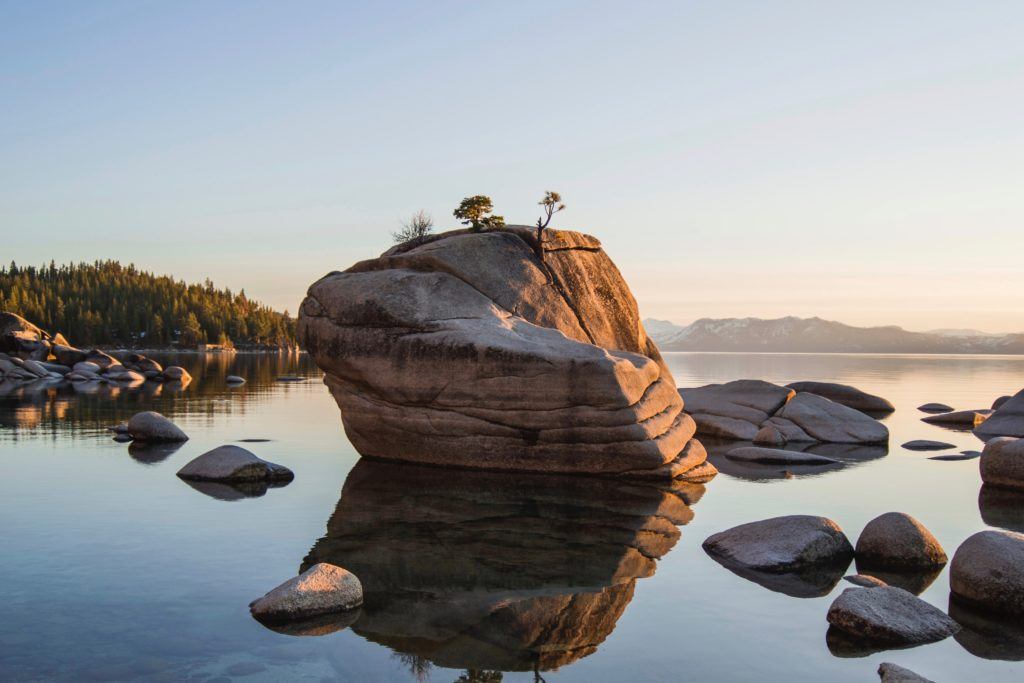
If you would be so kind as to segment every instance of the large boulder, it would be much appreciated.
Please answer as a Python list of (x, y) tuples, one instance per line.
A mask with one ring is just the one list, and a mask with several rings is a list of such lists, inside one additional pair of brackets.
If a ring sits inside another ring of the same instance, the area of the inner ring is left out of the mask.
[(814, 394), (799, 393), (782, 407), (768, 422), (778, 428), (785, 436), (788, 442), (810, 441), (815, 442), (865, 444), (886, 443), (889, 437), (888, 429), (882, 423), (859, 411)]
[(858, 567), (875, 567), (894, 570), (909, 570), (928, 569), (946, 564), (947, 558), (945, 551), (929, 530), (917, 520), (908, 514), (896, 512), (888, 512), (872, 520), (866, 525), (857, 541), (855, 550)]
[(715, 384), (692, 388), (685, 388), (678, 390), (685, 403), (685, 410), (695, 419), (701, 436), (745, 440), (753, 440), (766, 420), (795, 395), (791, 389), (760, 380), (737, 380), (723, 384)]
[[(6, 311), (0, 311), (0, 352), (18, 353), (33, 350), (48, 337), (45, 331), (15, 313)], [(36, 360), (46, 360), (45, 356)]]
[(67, 345), (55, 344), (51, 348), (51, 352), (55, 357), (57, 362), (68, 367), (72, 367), (80, 362), (85, 362), (88, 356), (87, 352)]
[(828, 518), (805, 515), (789, 515), (743, 524), (708, 537), (702, 545), (707, 553), (723, 564), (740, 566), (764, 572), (789, 572), (816, 565), (846, 565), (853, 556), (853, 548), (839, 526)]
[(986, 419), (974, 428), (974, 433), (979, 437), (986, 440), (1000, 436), (1024, 437), (1024, 390), (1022, 390), (1005, 402)]
[(444, 233), (424, 243), (399, 245), (379, 257), (330, 274), (313, 284), (299, 311), (298, 332), (303, 345), (325, 374), (324, 380), (338, 404), (348, 438), (362, 455), (394, 460), (478, 468), (674, 478), (699, 465), (700, 448), (688, 447), (697, 425), (685, 413), (670, 372), (639, 321), (636, 302), (621, 275), (595, 238), (575, 232), (547, 231), (543, 261), (537, 254), (532, 229), (511, 227), (500, 231)]
[(257, 619), (270, 622), (300, 620), (327, 614), (355, 609), (363, 603), (363, 590), (359, 579), (346, 569), (327, 563), (319, 563), (280, 585), (249, 605), (250, 611)]
[(991, 440), (986, 444), (980, 459), (980, 474), (984, 483), (996, 487), (1020, 490), (1024, 491), (1024, 439), (1020, 439), (1008, 437), (1000, 437)]
[(974, 534), (964, 541), (955, 553), (950, 566), (950, 588), (954, 597), (968, 604), (998, 613), (1024, 616), (1024, 534), (1005, 531), (986, 530)]
[(129, 419), (127, 426), (128, 433), (137, 441), (150, 442), (180, 442), (187, 441), (189, 437), (176, 425), (170, 420), (159, 413), (151, 411), (137, 413)]
[(889, 586), (865, 588), (847, 588), (837, 597), (828, 610), (827, 619), (831, 625), (848, 634), (869, 641), (899, 645), (926, 643), (941, 640), (959, 631), (960, 626), (942, 611), (901, 588)]
[(205, 453), (190, 461), (177, 472), (177, 476), (185, 480), (227, 482), (250, 482), (254, 481), (287, 482), (294, 478), (293, 472), (284, 466), (263, 460), (244, 448), (233, 445), (223, 445)]
[(809, 393), (824, 397), (842, 405), (867, 413), (887, 413), (892, 412), (896, 409), (893, 404), (885, 398), (865, 392), (852, 386), (836, 383), (812, 381), (797, 381), (785, 386), (799, 393)]

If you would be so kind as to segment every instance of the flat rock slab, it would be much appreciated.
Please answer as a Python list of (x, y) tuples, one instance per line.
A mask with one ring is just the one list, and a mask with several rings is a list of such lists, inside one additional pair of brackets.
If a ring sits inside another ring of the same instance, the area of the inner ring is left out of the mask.
[(793, 390), (760, 380), (738, 380), (722, 384), (716, 384), (693, 388), (678, 389), (684, 403), (684, 408), (696, 421), (699, 435), (732, 439), (752, 440), (760, 430), (762, 424), (796, 394)]
[(910, 670), (892, 663), (885, 662), (880, 665), (878, 671), (881, 683), (934, 683), (934, 682)]
[(286, 467), (263, 460), (244, 448), (232, 445), (224, 445), (202, 454), (188, 463), (178, 471), (177, 476), (187, 480), (229, 482), (274, 481), (291, 481), (294, 477), (294, 473)]
[(950, 587), (954, 597), (970, 605), (995, 612), (1024, 617), (1024, 534), (1005, 531), (986, 530), (976, 533), (964, 541), (955, 553), (950, 566)]
[(840, 461), (831, 458), (810, 453), (753, 446), (745, 446), (732, 449), (726, 453), (726, 457), (734, 460), (770, 464), (819, 465), (839, 464)]
[(1019, 438), (1024, 437), (1024, 389), (1006, 401), (983, 422), (974, 428), (974, 434), (986, 440), (993, 437), (1006, 436)]
[(902, 589), (890, 586), (882, 586), (873, 588), (846, 588), (828, 609), (827, 620), (833, 626), (850, 635), (870, 641), (897, 644), (912, 644), (936, 642), (954, 634), (961, 629), (959, 625), (939, 609)]
[(918, 407), (919, 411), (932, 413), (947, 413), (955, 410), (954, 407), (941, 403), (931, 402), (933, 403), (926, 403)]
[(928, 460), (949, 461), (956, 461), (971, 460), (980, 457), (981, 453), (978, 451), (965, 451), (957, 454), (950, 454), (934, 456), (930, 456)]
[(797, 381), (785, 386), (799, 393), (808, 393), (818, 395), (840, 404), (863, 412), (874, 413), (887, 413), (895, 410), (894, 405), (886, 399), (863, 391), (852, 386), (836, 383), (809, 381)]
[(838, 525), (828, 518), (806, 515), (792, 515), (763, 520), (740, 525), (711, 536), (704, 541), (703, 548), (710, 555), (724, 564), (732, 564), (766, 572), (788, 572), (819, 564), (837, 564), (849, 561), (853, 555), (853, 547)]
[(947, 556), (940, 543), (928, 529), (912, 516), (899, 512), (888, 512), (873, 519), (866, 525), (859, 537), (855, 549), (858, 567), (865, 566), (900, 571), (909, 571), (939, 567), (946, 564)]
[(1000, 437), (992, 440), (987, 443), (981, 455), (980, 472), (982, 480), (986, 484), (997, 487), (1024, 491), (1024, 440), (1010, 437)]
[(327, 563), (318, 563), (299, 575), (283, 583), (249, 605), (252, 616), (260, 620), (272, 622), (305, 619), (327, 614), (355, 609), (363, 603), (363, 590), (359, 579), (352, 573), (340, 567)]
[(187, 441), (189, 437), (176, 425), (170, 420), (161, 414), (153, 411), (148, 411), (135, 414), (128, 422), (127, 431), (136, 441), (163, 442), (180, 442)]
[(789, 442), (814, 442), (856, 444), (886, 443), (890, 437), (887, 427), (877, 420), (859, 411), (814, 394), (799, 393), (785, 404), (767, 423), (777, 426)]
[(946, 450), (955, 448), (954, 444), (932, 440), (917, 439), (919, 440), (912, 440), (902, 444), (902, 448), (914, 451), (927, 451)]
[(987, 409), (979, 409), (977, 410), (965, 410), (934, 414), (921, 418), (922, 421), (932, 424), (961, 426), (968, 427), (973, 427), (985, 421), (994, 411)]
[(889, 585), (886, 582), (874, 576), (857, 573), (859, 574), (844, 576), (843, 579), (857, 586), (866, 587), (877, 587)]

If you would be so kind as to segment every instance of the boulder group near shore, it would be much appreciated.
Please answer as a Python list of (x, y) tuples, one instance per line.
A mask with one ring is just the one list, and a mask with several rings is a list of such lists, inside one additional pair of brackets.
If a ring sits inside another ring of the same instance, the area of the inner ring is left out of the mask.
[(882, 423), (861, 411), (835, 401), (819, 393), (796, 391), (794, 387), (812, 385), (816, 387), (842, 387), (847, 391), (835, 390), (840, 394), (864, 393), (851, 387), (813, 382), (799, 382), (785, 387), (761, 380), (739, 380), (721, 384), (716, 384), (678, 390), (685, 403), (685, 410), (696, 420), (698, 436), (724, 439), (749, 440), (768, 445), (781, 445), (792, 442), (819, 443), (876, 444), (888, 442), (889, 431)]
[(363, 456), (431, 464), (493, 469), (578, 473), (671, 479), (704, 466), (704, 449), (692, 438), (696, 429), (657, 348), (640, 323), (635, 300), (617, 268), (594, 237), (576, 232), (547, 230), (541, 250), (533, 228), (513, 227), (481, 232), (458, 230), (437, 235), (421, 243), (406, 243), (341, 272), (330, 273), (313, 284), (299, 310), (298, 333), (303, 345), (325, 374), (325, 381), (339, 406), (346, 434)]

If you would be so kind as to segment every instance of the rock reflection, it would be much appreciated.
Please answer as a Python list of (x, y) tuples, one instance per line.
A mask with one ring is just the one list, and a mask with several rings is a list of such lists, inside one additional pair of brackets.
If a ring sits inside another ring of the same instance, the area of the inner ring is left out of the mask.
[(128, 453), (132, 459), (142, 464), (149, 465), (157, 464), (164, 461), (182, 447), (182, 443), (167, 442), (153, 443), (134, 441), (128, 445)]
[(784, 449), (815, 454), (839, 460), (838, 464), (822, 465), (792, 465), (766, 464), (733, 460), (725, 457), (726, 453), (735, 448), (754, 445), (751, 441), (717, 440), (701, 438), (708, 453), (708, 459), (720, 472), (739, 479), (763, 482), (796, 478), (821, 476), (884, 457), (888, 454), (888, 446), (884, 444), (878, 445), (808, 443), (792, 443), (783, 447)]
[(863, 566), (863, 564), (858, 562), (857, 569), (859, 573), (877, 578), (889, 585), (903, 589), (915, 595), (921, 595), (936, 579), (942, 572), (944, 565), (939, 567), (920, 571), (899, 572), (882, 570)]
[[(844, 576), (849, 563), (816, 566), (793, 572), (776, 573), (766, 572), (720, 562), (726, 568), (737, 575), (772, 591), (799, 598), (813, 598), (825, 596), (833, 589)], [(717, 561), (717, 557), (711, 556)]]
[(1005, 617), (984, 612), (958, 602), (951, 595), (949, 600), (948, 614), (963, 627), (953, 638), (966, 650), (977, 657), (991, 660), (1024, 661), (1024, 625), (1019, 618)]
[(237, 482), (233, 483), (180, 479), (198, 492), (213, 498), (224, 501), (236, 501), (250, 498), (263, 497), (269, 489), (286, 486), (289, 482), (275, 482), (257, 481)]
[(1024, 533), (1024, 491), (1018, 491), (994, 487), (990, 485), (985, 484), (980, 487), (978, 503), (981, 517), (985, 524), (1003, 529), (1020, 533)]
[(635, 580), (654, 574), (657, 559), (672, 549), (681, 535), (677, 527), (692, 520), (691, 506), (705, 491), (699, 484), (652, 485), (598, 478), (430, 468), (362, 460), (350, 472), (335, 510), (327, 524), (327, 534), (315, 544), (302, 564), (304, 569), (318, 562), (332, 562), (355, 572), (364, 586), (364, 607), (352, 629), (369, 640), (387, 645), (405, 656), (456, 669), (547, 670), (566, 665), (595, 651), (612, 631), (633, 595)]

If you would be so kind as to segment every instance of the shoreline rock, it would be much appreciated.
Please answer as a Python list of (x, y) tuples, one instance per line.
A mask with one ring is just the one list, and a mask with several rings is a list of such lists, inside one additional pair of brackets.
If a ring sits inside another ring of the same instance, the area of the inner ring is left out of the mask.
[(153, 411), (147, 411), (134, 414), (127, 424), (127, 433), (131, 435), (134, 440), (148, 442), (180, 442), (187, 441), (189, 437), (176, 425), (170, 420), (161, 414)]
[(262, 459), (244, 448), (230, 444), (220, 446), (198, 456), (181, 468), (177, 473), (179, 478), (195, 481), (226, 482), (253, 482), (257, 481), (276, 482), (289, 482), (294, 479), (294, 473), (288, 468)]
[(938, 541), (924, 525), (910, 515), (899, 512), (887, 512), (869, 521), (859, 536), (855, 548), (855, 553), (858, 567), (865, 566), (899, 571), (927, 569), (944, 566), (947, 562), (947, 555)]
[(960, 631), (960, 626), (941, 610), (902, 589), (890, 586), (879, 586), (871, 588), (847, 588), (837, 597), (828, 610), (827, 621), (833, 626), (850, 635), (872, 642), (899, 645), (927, 643), (942, 640)]
[(798, 381), (785, 385), (798, 393), (808, 393), (820, 396), (847, 407), (867, 413), (883, 414), (893, 412), (896, 407), (889, 401), (879, 396), (868, 393), (852, 386), (837, 383), (814, 381)]
[(845, 563), (844, 568), (854, 556), (854, 549), (840, 527), (833, 521), (826, 518), (807, 515), (790, 515), (746, 523), (709, 536), (702, 545), (705, 551), (720, 563), (736, 565), (764, 572), (783, 573), (818, 565), (834, 565)]
[(363, 602), (363, 589), (360, 581), (355, 575), (345, 569), (329, 563), (317, 563), (294, 578), (286, 581), (248, 605), (251, 613), (259, 621), (282, 622), (307, 619), (333, 613), (350, 611), (361, 606)]

